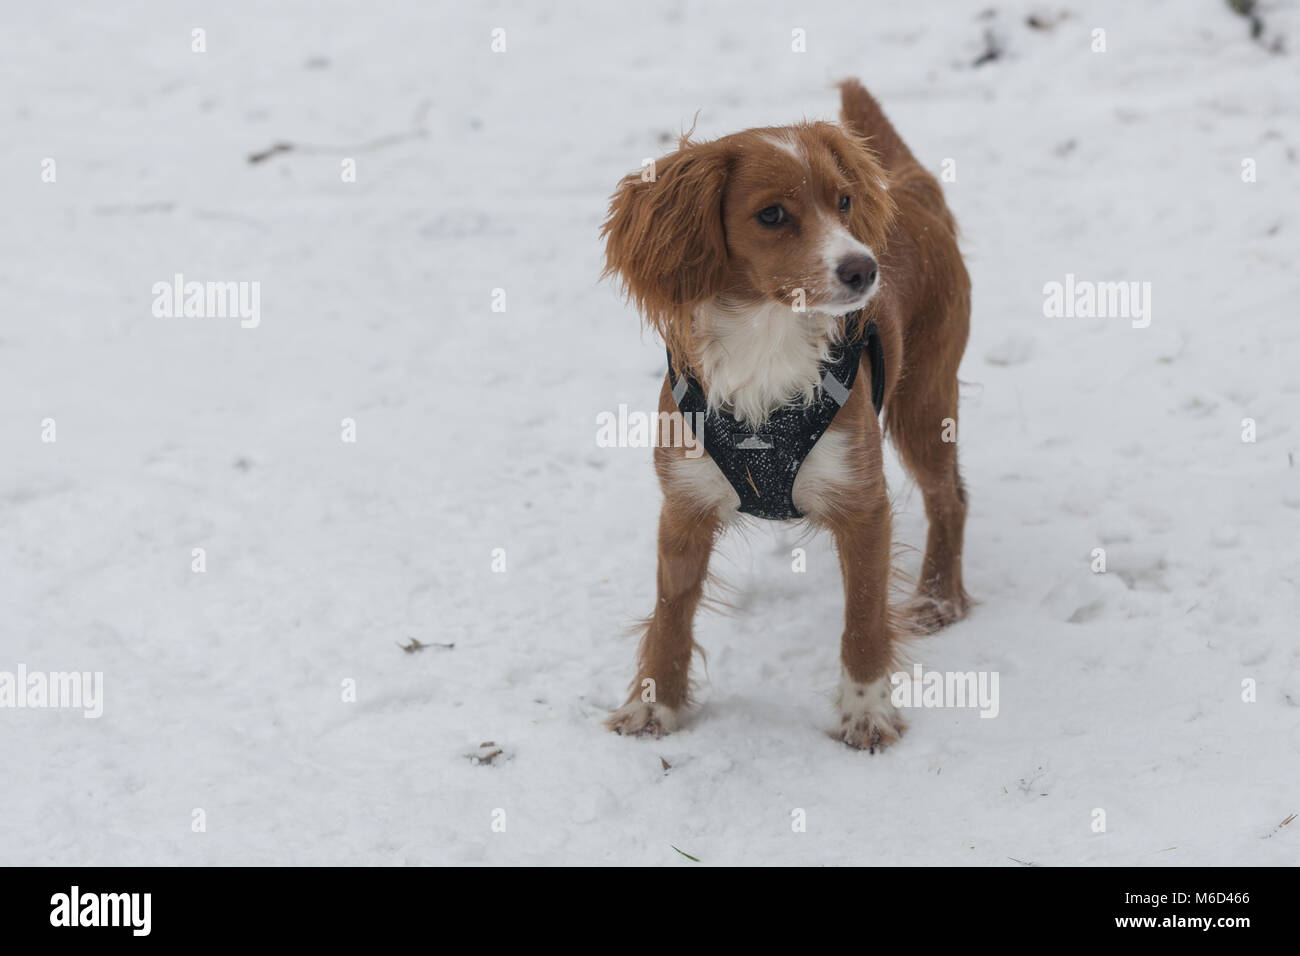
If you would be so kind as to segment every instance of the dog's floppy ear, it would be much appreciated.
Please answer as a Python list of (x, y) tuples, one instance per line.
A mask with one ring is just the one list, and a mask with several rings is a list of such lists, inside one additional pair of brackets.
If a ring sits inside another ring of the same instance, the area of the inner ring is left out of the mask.
[(887, 173), (878, 160), (867, 139), (852, 131), (830, 123), (817, 123), (815, 131), (831, 150), (840, 168), (854, 188), (854, 198), (848, 218), (848, 228), (854, 237), (867, 244), (878, 255), (883, 253), (887, 234), (896, 214), (895, 205), (888, 191)]
[(727, 157), (717, 144), (683, 145), (678, 151), (656, 163), (653, 172), (625, 176), (611, 200), (609, 214), (600, 232), (606, 243), (606, 275), (618, 275), (625, 293), (633, 300), (645, 318), (667, 341), (673, 319), (687, 314), (691, 307), (719, 293), (726, 272), (727, 252), (722, 216), (722, 204), (728, 169)]

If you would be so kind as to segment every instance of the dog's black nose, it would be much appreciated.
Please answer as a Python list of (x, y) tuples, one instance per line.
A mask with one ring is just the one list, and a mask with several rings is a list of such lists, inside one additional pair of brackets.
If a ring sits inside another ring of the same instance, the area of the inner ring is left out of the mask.
[(870, 256), (858, 254), (845, 257), (837, 266), (836, 274), (840, 281), (855, 292), (862, 292), (870, 288), (877, 278), (878, 268), (877, 262)]

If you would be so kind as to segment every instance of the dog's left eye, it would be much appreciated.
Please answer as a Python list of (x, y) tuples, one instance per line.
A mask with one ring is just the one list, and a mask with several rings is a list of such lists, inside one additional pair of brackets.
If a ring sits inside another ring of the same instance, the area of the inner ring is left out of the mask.
[(848, 212), (851, 206), (851, 197), (847, 195), (844, 196), (839, 199), (839, 212)]
[(775, 226), (783, 224), (787, 219), (787, 214), (783, 207), (776, 205), (763, 208), (757, 215), (757, 219), (763, 226)]

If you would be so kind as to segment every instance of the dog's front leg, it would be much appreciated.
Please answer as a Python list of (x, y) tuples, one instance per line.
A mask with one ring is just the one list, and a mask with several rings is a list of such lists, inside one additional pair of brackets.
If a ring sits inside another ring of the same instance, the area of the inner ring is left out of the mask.
[(882, 473), (865, 490), (853, 507), (843, 509), (830, 523), (840, 557), (845, 595), (845, 622), (841, 651), (842, 671), (838, 698), (839, 724), (837, 736), (851, 746), (873, 751), (897, 740), (905, 727), (892, 703), (890, 677), (895, 665), (895, 635), (888, 608), (891, 547), (891, 515)]
[(620, 734), (652, 733), (658, 737), (675, 729), (682, 709), (688, 704), (690, 695), (689, 669), (694, 648), (693, 619), (703, 592), (710, 556), (721, 521), (715, 516), (704, 515), (670, 498), (664, 504), (659, 521), (657, 587), (657, 602), (638, 651), (638, 670), (627, 703), (613, 713), (606, 725)]

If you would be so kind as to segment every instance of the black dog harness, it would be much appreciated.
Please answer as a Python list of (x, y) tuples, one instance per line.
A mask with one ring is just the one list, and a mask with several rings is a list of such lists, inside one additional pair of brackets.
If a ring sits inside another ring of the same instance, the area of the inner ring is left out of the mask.
[[(821, 380), (816, 399), (811, 404), (794, 403), (781, 407), (756, 429), (737, 421), (730, 413), (708, 410), (707, 396), (698, 381), (688, 374), (674, 375), (671, 351), (668, 356), (669, 375), (673, 398), (687, 423), (701, 420), (693, 416), (703, 414), (704, 434), (696, 436), (741, 499), (740, 511), (760, 518), (783, 520), (803, 517), (793, 503), (793, 485), (801, 465), (849, 397), (865, 349), (871, 364), (872, 402), (878, 415), (883, 405), (885, 381), (884, 357), (876, 322), (868, 320), (858, 340), (842, 347), (832, 361), (820, 364)], [(846, 326), (860, 320), (860, 311), (846, 316)]]

